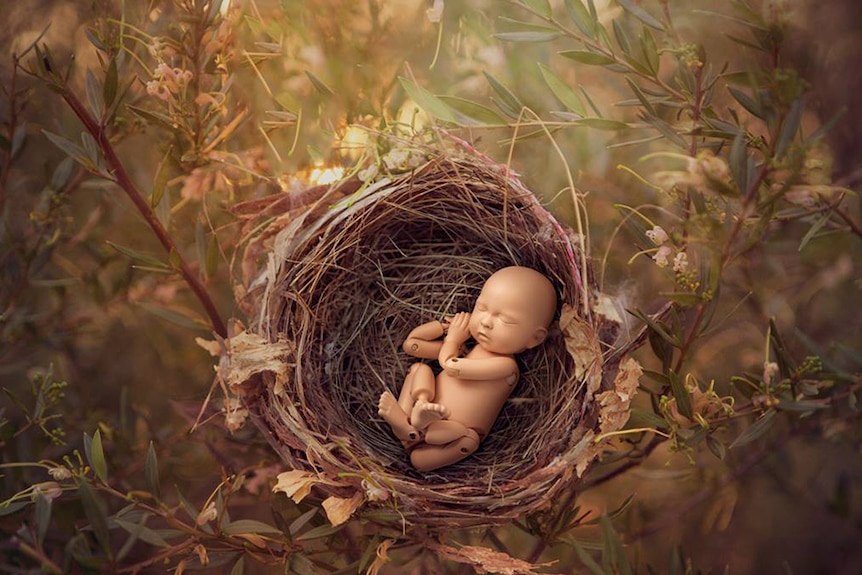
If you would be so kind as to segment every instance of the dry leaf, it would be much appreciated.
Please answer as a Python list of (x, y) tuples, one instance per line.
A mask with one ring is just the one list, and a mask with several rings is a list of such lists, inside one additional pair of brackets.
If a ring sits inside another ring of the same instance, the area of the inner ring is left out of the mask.
[(512, 557), (508, 554), (477, 546), (464, 546), (458, 549), (442, 544), (435, 544), (429, 545), (441, 558), (470, 565), (480, 574), (523, 575), (541, 575), (534, 570), (552, 563), (534, 564)]
[(390, 561), (388, 554), (388, 549), (397, 541), (394, 539), (387, 539), (378, 545), (376, 552), (376, 557), (366, 571), (366, 575), (378, 575), (381, 568)]
[(362, 504), (365, 500), (364, 493), (357, 491), (351, 498), (343, 498), (332, 496), (323, 501), (322, 505), (331, 524), (335, 527), (346, 522), (350, 517)]
[(236, 391), (240, 391), (242, 385), (258, 374), (265, 372), (272, 372), (275, 376), (276, 386), (287, 378), (288, 367), (284, 357), (291, 352), (292, 346), (286, 342), (269, 342), (262, 336), (246, 332), (242, 332), (226, 341), (228, 348), (228, 360), (220, 369), (222, 378), (227, 382), (228, 386)]
[(277, 482), (271, 491), (276, 492), (284, 492), (287, 496), (292, 498), (295, 503), (299, 503), (311, 492), (312, 486), (319, 481), (314, 475), (306, 471), (296, 470), (291, 470), (286, 472), (280, 473), (277, 477)]
[(620, 367), (612, 389), (597, 395), (596, 400), (600, 406), (600, 433), (603, 434), (621, 429), (629, 419), (630, 413), (630, 403), (632, 398), (637, 391), (638, 382), (643, 372), (639, 363), (632, 358), (628, 358)]
[(590, 325), (579, 318), (576, 310), (567, 304), (563, 304), (559, 325), (564, 337), (566, 349), (575, 362), (575, 375), (577, 380), (587, 381), (588, 397), (598, 388), (601, 382), (601, 368), (602, 354), (598, 339)]
[(196, 337), (195, 340), (198, 346), (209, 352), (211, 356), (216, 357), (220, 356), (222, 352), (222, 348), (221, 344), (217, 341), (211, 340), (206, 340), (200, 337)]

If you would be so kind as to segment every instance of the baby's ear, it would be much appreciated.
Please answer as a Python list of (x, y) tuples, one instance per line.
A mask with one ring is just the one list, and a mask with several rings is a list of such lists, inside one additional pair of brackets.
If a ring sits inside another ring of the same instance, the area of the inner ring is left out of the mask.
[(541, 344), (546, 338), (548, 334), (548, 329), (544, 327), (537, 327), (534, 332), (526, 349), (531, 349)]

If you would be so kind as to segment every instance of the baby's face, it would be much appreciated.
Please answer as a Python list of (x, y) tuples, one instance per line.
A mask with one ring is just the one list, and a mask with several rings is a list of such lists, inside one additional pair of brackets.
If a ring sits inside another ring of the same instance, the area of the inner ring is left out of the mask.
[(542, 341), (544, 333), (538, 325), (528, 294), (519, 293), (504, 281), (493, 279), (486, 282), (470, 316), (469, 331), (479, 346), (494, 353), (511, 355), (536, 345)]

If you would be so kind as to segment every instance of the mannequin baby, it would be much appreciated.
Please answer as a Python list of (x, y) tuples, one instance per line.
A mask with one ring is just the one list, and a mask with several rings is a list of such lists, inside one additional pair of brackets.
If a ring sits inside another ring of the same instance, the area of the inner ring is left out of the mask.
[[(473, 453), (487, 434), (518, 380), (519, 370), (513, 355), (543, 343), (555, 312), (557, 301), (554, 287), (545, 276), (529, 268), (514, 266), (501, 269), (487, 279), (471, 313), (461, 312), (444, 322), (432, 321), (421, 325), (411, 331), (403, 345), (405, 352), (417, 358), (438, 360), (443, 369), (436, 378), (429, 365), (415, 362), (409, 369), (398, 400), (387, 390), (379, 399), (379, 413), (410, 452), (411, 463), (420, 471), (429, 471), (455, 463)], [(463, 346), (471, 337), (476, 344), (464, 355)]]

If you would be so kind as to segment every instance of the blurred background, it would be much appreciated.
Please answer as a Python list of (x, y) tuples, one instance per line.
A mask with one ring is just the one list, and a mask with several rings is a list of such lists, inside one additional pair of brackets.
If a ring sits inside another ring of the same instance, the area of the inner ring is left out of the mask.
[[(642, 206), (657, 218), (674, 211), (673, 201), (619, 165), (638, 171), (672, 169), (673, 159), (642, 160), (647, 153), (669, 149), (665, 141), (622, 146), (641, 134), (553, 123), (562, 107), (539, 64), (569, 86), (585, 87), (597, 114), (634, 125), (640, 118), (624, 76), (558, 56), (579, 46), (564, 36), (548, 41), (512, 42), (496, 36), (538, 21), (522, 4), (500, 0), (428, 1), (410, 0), (204, 1), (0, 0), (5, 25), (0, 33), (0, 148), (0, 388), (0, 455), (3, 463), (57, 461), (84, 449), (83, 435), (99, 431), (116, 485), (143, 490), (140, 476), (151, 440), (159, 459), (159, 480), (201, 509), (224, 476), (243, 475), (247, 482), (230, 500), (232, 516), (270, 521), (271, 484), (280, 462), (250, 425), (231, 435), (224, 426), (218, 392), (211, 397), (215, 360), (194, 338), (213, 339), (200, 305), (179, 275), (164, 267), (167, 256), (129, 199), (112, 184), (73, 160), (44, 133), (60, 134), (84, 150), (80, 122), (58, 93), (25, 71), (43, 54), (27, 48), (37, 41), (50, 49), (52, 70), (67, 79), (69, 89), (93, 105), (87, 69), (104, 78), (111, 73), (102, 46), (119, 41), (130, 47), (115, 71), (118, 108), (111, 122), (113, 143), (123, 164), (211, 295), (222, 317), (244, 319), (233, 289), (242, 272), (233, 259), (241, 234), (232, 205), (318, 183), (355, 164), (365, 147), (366, 130), (398, 122), (419, 127), (435, 121), (406, 93), (400, 76), (489, 123), (450, 129), (501, 163), (509, 163), (558, 218), (574, 228), (574, 210), (566, 179), (570, 172), (584, 198), (593, 264), (603, 291), (620, 298), (625, 308), (656, 312), (672, 289), (665, 274), (649, 256), (633, 257), (647, 245), (623, 222), (629, 213), (618, 206)], [(862, 437), (853, 387), (839, 407), (782, 420), (768, 436), (728, 451), (722, 460), (705, 447), (674, 453), (670, 441), (651, 449), (622, 474), (598, 464), (576, 502), (595, 518), (629, 503), (613, 520), (633, 564), (669, 573), (677, 552), (703, 573), (862, 573)], [(862, 57), (862, 6), (853, 0), (751, 3), (751, 10), (783, 25), (780, 70), (797, 74), (808, 88), (802, 131), (809, 133), (839, 117), (809, 160), (824, 182), (848, 189), (845, 210), (858, 229), (808, 236), (811, 220), (774, 220), (764, 238), (725, 272), (715, 324), (693, 345), (687, 369), (702, 383), (729, 395), (732, 377), (763, 373), (770, 317), (794, 356), (819, 355), (829, 372), (859, 373), (862, 362), (859, 202)], [(744, 72), (756, 65), (751, 51), (735, 40), (748, 31), (730, 1), (628, 2), (653, 14), (672, 13), (676, 42), (697, 44), (716, 71)], [(571, 544), (537, 547), (537, 538), (514, 527), (493, 531), (515, 558), (554, 562), (552, 572), (589, 572)], [(32, 522), (27, 510), (1, 516), (0, 571), (26, 572), (40, 568), (14, 541)], [(60, 565), (67, 540), (87, 523), (73, 494), (56, 502), (44, 549)], [(543, 133), (512, 142), (513, 129), (532, 134), (500, 112), (501, 92), (495, 81), (547, 122), (566, 162)], [(50, 479), (43, 468), (3, 468), (0, 499)], [(595, 0), (597, 20), (608, 28), (627, 11), (613, 0)], [(156, 69), (160, 63), (193, 77), (177, 89)], [(646, 368), (661, 372), (661, 362), (647, 345), (637, 356)], [(600, 527), (587, 525), (576, 532), (578, 541), (599, 541)], [(729, 444), (752, 420), (724, 422)], [(565, 2), (550, 2), (554, 15), (566, 22)], [(676, 55), (658, 46), (663, 69)]]

